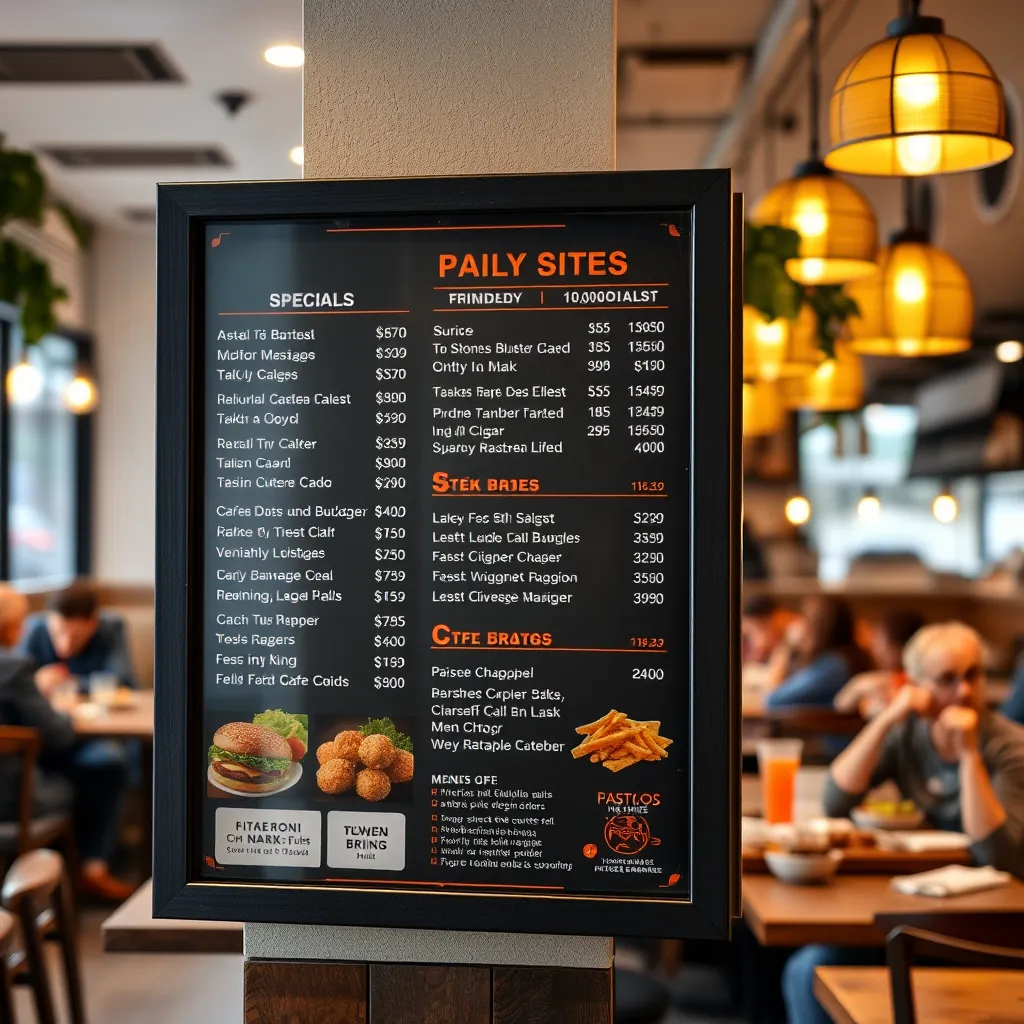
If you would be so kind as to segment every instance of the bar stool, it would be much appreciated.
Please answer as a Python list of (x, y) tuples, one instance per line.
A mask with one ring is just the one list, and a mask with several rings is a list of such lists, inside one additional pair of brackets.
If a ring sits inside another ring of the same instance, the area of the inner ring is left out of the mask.
[(73, 1024), (86, 1024), (79, 969), (75, 919), (71, 884), (62, 856), (53, 850), (39, 849), (22, 855), (14, 863), (4, 879), (0, 896), (4, 907), (17, 917), (21, 925), (29, 977), (33, 992), (39, 1024), (55, 1024), (53, 1001), (45, 964), (44, 940), (55, 940), (60, 946), (68, 1004)]
[(14, 975), (20, 970), (21, 960), (16, 942), (17, 926), (16, 918), (6, 910), (0, 909), (0, 1024), (15, 1024), (12, 987)]

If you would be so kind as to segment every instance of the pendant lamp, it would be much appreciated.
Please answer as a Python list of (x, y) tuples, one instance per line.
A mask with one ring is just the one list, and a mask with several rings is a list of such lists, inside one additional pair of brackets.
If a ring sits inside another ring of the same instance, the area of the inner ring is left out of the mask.
[(877, 248), (877, 221), (869, 202), (855, 187), (833, 175), (820, 157), (819, 114), (820, 79), (819, 44), (820, 9), (818, 0), (810, 0), (810, 28), (808, 36), (810, 78), (809, 85), (809, 159), (797, 166), (793, 177), (775, 186), (762, 199), (753, 212), (753, 223), (778, 225), (798, 231), (801, 240), (798, 258), (786, 260), (785, 269), (792, 279), (806, 285), (842, 283), (870, 275), (874, 269), (874, 259)]
[(835, 341), (835, 357), (825, 359), (813, 372), (803, 377), (793, 377), (780, 380), (778, 386), (784, 407), (792, 410), (803, 409), (819, 412), (845, 412), (860, 409), (863, 399), (863, 371), (860, 357), (843, 341)]
[(804, 305), (795, 321), (778, 318), (769, 322), (756, 308), (744, 305), (743, 314), (744, 364), (744, 380), (755, 380), (774, 381), (787, 377), (801, 376), (812, 371), (825, 358), (817, 343), (814, 314), (809, 306)]
[(927, 233), (916, 228), (913, 222), (912, 182), (908, 179), (904, 186), (907, 197), (907, 227), (879, 252), (877, 274), (848, 286), (847, 293), (859, 305), (860, 315), (849, 320), (852, 350), (862, 354), (913, 357), (946, 355), (970, 349), (974, 317), (974, 304), (970, 281), (958, 262), (945, 252), (929, 243)]
[(786, 410), (775, 384), (768, 381), (756, 381), (743, 384), (742, 431), (744, 437), (756, 437), (778, 433), (784, 427)]
[(1006, 105), (1001, 82), (985, 58), (965, 42), (945, 34), (943, 20), (919, 15), (921, 0), (912, 0), (902, 6), (903, 14), (887, 26), (887, 38), (863, 50), (840, 75), (834, 87), (830, 107), (831, 148), (824, 161), (833, 170), (864, 175), (911, 176), (951, 173), (983, 168), (1006, 160), (1014, 150), (1007, 136)]

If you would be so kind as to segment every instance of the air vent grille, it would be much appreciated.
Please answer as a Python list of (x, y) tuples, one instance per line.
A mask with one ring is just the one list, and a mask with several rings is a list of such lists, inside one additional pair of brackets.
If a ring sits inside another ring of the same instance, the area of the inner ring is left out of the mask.
[(184, 79), (158, 44), (0, 44), (0, 84), (74, 84), (164, 82), (179, 82)]
[(178, 167), (228, 167), (232, 162), (217, 145), (187, 146), (119, 146), (94, 146), (50, 145), (40, 147), (40, 151), (64, 167), (72, 169), (114, 170), (133, 169), (154, 169)]

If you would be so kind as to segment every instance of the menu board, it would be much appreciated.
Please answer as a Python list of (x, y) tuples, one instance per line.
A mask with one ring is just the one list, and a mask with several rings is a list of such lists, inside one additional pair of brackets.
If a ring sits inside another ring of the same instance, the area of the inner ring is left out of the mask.
[(553, 897), (565, 902), (611, 897), (683, 902), (692, 899), (692, 593), (693, 237), (689, 212), (669, 209), (577, 212), (207, 218), (196, 236), (193, 331), (195, 716), (188, 746), (191, 871), (200, 883), (263, 883), (349, 892)]

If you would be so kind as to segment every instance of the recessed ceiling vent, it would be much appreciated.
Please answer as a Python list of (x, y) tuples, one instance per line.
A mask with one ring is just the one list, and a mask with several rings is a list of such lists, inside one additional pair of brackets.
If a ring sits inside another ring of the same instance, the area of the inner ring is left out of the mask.
[(157, 44), (16, 44), (0, 43), (0, 84), (59, 84), (173, 82), (184, 81), (181, 74)]
[(107, 170), (154, 169), (178, 167), (226, 167), (231, 165), (231, 161), (219, 147), (214, 145), (197, 146), (87, 145), (51, 145), (39, 147), (40, 151), (64, 167), (72, 169)]

